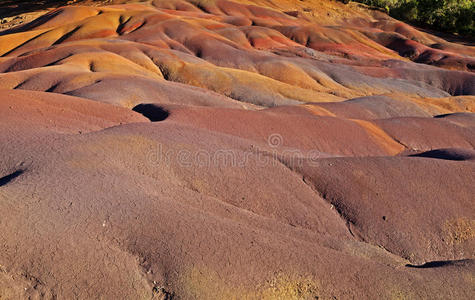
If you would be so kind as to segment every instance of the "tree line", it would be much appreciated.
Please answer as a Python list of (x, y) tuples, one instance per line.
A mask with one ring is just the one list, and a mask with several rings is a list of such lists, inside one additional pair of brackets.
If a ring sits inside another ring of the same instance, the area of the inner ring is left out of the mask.
[[(471, 37), (475, 37), (475, 0), (354, 0), (368, 5), (384, 9), (390, 15), (395, 18), (412, 24), (445, 32), (454, 33)], [(342, 0), (347, 4), (348, 0)]]

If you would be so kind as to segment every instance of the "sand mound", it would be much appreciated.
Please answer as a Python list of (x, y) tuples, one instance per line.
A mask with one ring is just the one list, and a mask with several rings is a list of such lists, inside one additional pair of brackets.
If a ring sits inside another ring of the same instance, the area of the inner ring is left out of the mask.
[(72, 6), (57, 7), (59, 2), (46, 1), (53, 8), (41, 14), (42, 7), (31, 4), (28, 14), (39, 17), (0, 32), (0, 225), (0, 298), (133, 299), (403, 299), (473, 299), (475, 268), (475, 163), (475, 100), (474, 47), (444, 40), (362, 6), (331, 1), (191, 0), (118, 1), (107, 6), (93, 5), (91, 1), (79, 1)]

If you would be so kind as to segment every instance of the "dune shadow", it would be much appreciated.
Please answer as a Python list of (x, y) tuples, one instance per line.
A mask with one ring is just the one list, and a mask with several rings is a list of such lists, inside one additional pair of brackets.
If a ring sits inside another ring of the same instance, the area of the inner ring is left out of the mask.
[(435, 268), (450, 266), (463, 266), (470, 262), (474, 261), (470, 259), (462, 259), (460, 260), (455, 260), (437, 261), (433, 261), (425, 263), (421, 265), (406, 264), (405, 266), (411, 268), (418, 268), (422, 269)]
[(452, 113), (449, 113), (445, 114), (435, 115), (434, 118), (445, 118), (450, 116), (454, 114)]
[(0, 187), (1, 187), (7, 184), (19, 176), (24, 173), (24, 170), (18, 170), (8, 175), (1, 178), (0, 179)]
[(432, 150), (416, 154), (410, 155), (412, 157), (419, 157), (439, 159), (446, 160), (459, 161), (463, 161), (470, 160), (475, 158), (475, 151), (473, 151), (462, 149), (434, 149), (436, 150)]

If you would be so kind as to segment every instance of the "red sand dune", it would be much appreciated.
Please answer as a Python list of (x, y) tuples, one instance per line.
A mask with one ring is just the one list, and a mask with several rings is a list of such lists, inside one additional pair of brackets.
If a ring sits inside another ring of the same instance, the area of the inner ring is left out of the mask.
[(419, 30), (359, 4), (328, 1), (252, 0), (156, 0), (152, 1), (110, 1), (115, 5), (97, 6), (88, 1), (47, 11), (27, 12), (34, 20), (0, 31), (0, 240), (0, 299), (84, 298), (130, 299), (472, 299), (475, 294), (475, 46), (451, 42)]

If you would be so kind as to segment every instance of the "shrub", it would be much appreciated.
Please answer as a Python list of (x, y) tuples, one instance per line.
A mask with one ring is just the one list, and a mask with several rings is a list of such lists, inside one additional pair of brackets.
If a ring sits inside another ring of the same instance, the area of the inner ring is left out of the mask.
[(355, 0), (357, 1), (372, 6), (385, 9), (390, 15), (398, 19), (424, 27), (428, 27), (445, 32), (456, 33), (473, 37), (475, 36), (475, 0)]

